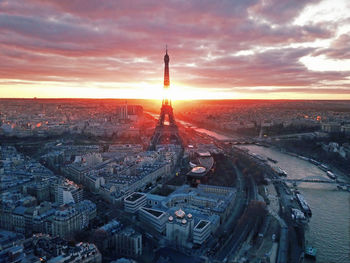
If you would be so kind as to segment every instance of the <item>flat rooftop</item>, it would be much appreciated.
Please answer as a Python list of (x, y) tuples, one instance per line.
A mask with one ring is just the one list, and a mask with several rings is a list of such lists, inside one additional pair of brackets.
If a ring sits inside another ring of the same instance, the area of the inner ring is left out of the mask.
[(133, 202), (143, 197), (144, 196), (146, 195), (139, 193), (137, 193), (136, 192), (132, 194), (125, 198), (125, 200), (132, 202)]
[(200, 229), (204, 228), (209, 222), (204, 220), (201, 220), (196, 226), (195, 228)]
[(159, 217), (163, 214), (165, 213), (162, 211), (152, 209), (143, 207), (142, 209), (143, 209), (154, 216), (158, 218)]

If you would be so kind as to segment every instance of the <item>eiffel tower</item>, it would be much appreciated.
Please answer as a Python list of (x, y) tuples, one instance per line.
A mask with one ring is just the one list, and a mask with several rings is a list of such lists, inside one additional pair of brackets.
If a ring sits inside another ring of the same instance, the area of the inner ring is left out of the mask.
[[(179, 131), (175, 121), (172, 105), (171, 98), (165, 95), (162, 101), (160, 116), (156, 127), (150, 143), (149, 150), (155, 150), (157, 145), (171, 144), (180, 145), (182, 148), (182, 140), (179, 134)], [(169, 57), (167, 47), (166, 49), (166, 53), (164, 57), (165, 68), (164, 71), (164, 94), (168, 94), (170, 86), (169, 71)]]

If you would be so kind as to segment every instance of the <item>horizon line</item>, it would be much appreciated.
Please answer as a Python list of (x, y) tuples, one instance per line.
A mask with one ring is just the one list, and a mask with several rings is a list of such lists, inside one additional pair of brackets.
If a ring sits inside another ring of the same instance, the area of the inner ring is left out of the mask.
[[(162, 99), (142, 98), (107, 98), (109, 97), (103, 98), (79, 97), (69, 97), (71, 98), (65, 97), (25, 97), (21, 98), (17, 97), (0, 97), (0, 100), (51, 100), (49, 99), (56, 100), (73, 100), (77, 99), (88, 100), (126, 100), (124, 99), (131, 100), (160, 100)], [(261, 101), (311, 101), (309, 100), (316, 101), (350, 101), (350, 99), (317, 99), (318, 98), (312, 99), (304, 99), (300, 98), (296, 99), (285, 99), (287, 98), (279, 99), (266, 99), (258, 98), (254, 99), (244, 98), (224, 98), (220, 99), (216, 98), (210, 99), (204, 98), (206, 99), (197, 98), (199, 99), (178, 99), (174, 100), (174, 102), (179, 101), (204, 101), (208, 100), (213, 101), (219, 101), (226, 100), (224, 101), (236, 100), (240, 100)]]

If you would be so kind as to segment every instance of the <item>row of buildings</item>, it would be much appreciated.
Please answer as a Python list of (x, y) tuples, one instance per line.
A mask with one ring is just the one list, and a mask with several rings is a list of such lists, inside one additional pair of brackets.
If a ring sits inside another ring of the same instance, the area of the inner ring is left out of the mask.
[(0, 197), (0, 228), (24, 234), (26, 237), (30, 237), (33, 233), (46, 233), (54, 236), (58, 236), (67, 238), (72, 236), (75, 232), (86, 228), (89, 224), (96, 216), (96, 205), (92, 202), (88, 200), (83, 200), (83, 190), (73, 182), (55, 175), (48, 169), (36, 161), (26, 157), (16, 151), (15, 147), (7, 146), (0, 146), (0, 162), (1, 166), (0, 175), (1, 188)]
[[(0, 262), (44, 262), (101, 262), (101, 256), (99, 248), (107, 254), (111, 250), (114, 256), (137, 257), (142, 255), (142, 235), (130, 227), (122, 227), (121, 223), (113, 221), (91, 232), (98, 238), (102, 234), (103, 238), (94, 240), (94, 244), (80, 243), (68, 249), (55, 242), (60, 239), (71, 240), (75, 234), (86, 229), (90, 229), (90, 224), (96, 217), (96, 205), (92, 202), (83, 198), (83, 190), (74, 182), (54, 174), (48, 169), (37, 162), (17, 152), (14, 147), (2, 146), (0, 150), (0, 160), (1, 168), (0, 175), (2, 186), (0, 204), (0, 241), (1, 245)], [(124, 158), (106, 158), (101, 155), (104, 150), (93, 145), (87, 146), (66, 145), (60, 141), (44, 147), (50, 148), (60, 148), (65, 155), (60, 161), (74, 160), (69, 164), (77, 164), (86, 165), (92, 170), (105, 173), (106, 178), (125, 178), (130, 179), (131, 185), (142, 187), (146, 184), (168, 174), (167, 168), (171, 155), (160, 153), (140, 153), (143, 148), (139, 145), (111, 145), (106, 151), (114, 156), (120, 156)], [(40, 236), (40, 241), (35, 241), (36, 250), (40, 244), (47, 243), (44, 247), (29, 255), (24, 240), (32, 239)], [(47, 246), (53, 245), (53, 250), (49, 254)], [(20, 242), (13, 242), (20, 237)], [(72, 177), (77, 180), (83, 177)], [(12, 244), (5, 245), (6, 241)], [(97, 187), (90, 188), (95, 191)], [(85, 184), (83, 180), (78, 182)], [(50, 160), (45, 158), (44, 162)], [(1, 238), (3, 232), (3, 243)]]
[(5, 230), (0, 230), (0, 263), (40, 263), (44, 262), (51, 263), (62, 263), (66, 262), (79, 263), (102, 263), (102, 256), (95, 244), (81, 242), (74, 245), (58, 237), (52, 237), (48, 235), (41, 234), (32, 236), (31, 238), (25, 239), (23, 235)]
[(66, 133), (73, 134), (85, 134), (97, 136), (106, 136), (131, 134), (132, 136), (140, 134), (136, 124), (143, 121), (143, 108), (139, 105), (130, 105), (118, 103), (105, 103), (101, 102), (80, 100), (76, 101), (70, 101), (30, 100), (2, 100), (0, 107), (0, 136), (15, 137), (23, 138), (28, 137), (42, 137), (62, 135)]
[(196, 188), (185, 185), (179, 187), (173, 192), (167, 196), (163, 196), (146, 193), (135, 192), (124, 198), (124, 210), (128, 213), (138, 215), (138, 220), (148, 233), (160, 239), (164, 239), (165, 243), (179, 247), (184, 247), (191, 248), (194, 244), (201, 245), (207, 241), (210, 235), (214, 235), (221, 223), (225, 221), (231, 212), (234, 204), (236, 193), (235, 188), (199, 184)]
[[(75, 161), (67, 165), (63, 171), (67, 177), (78, 183), (82, 184), (91, 191), (98, 193), (106, 200), (113, 203), (121, 203), (124, 196), (136, 191), (140, 191), (145, 189), (156, 182), (170, 175), (178, 160), (179, 152), (177, 151), (140, 152), (138, 147), (115, 146), (111, 146), (114, 155), (109, 155), (104, 159), (100, 153), (93, 153), (76, 158)], [(118, 153), (126, 148), (131, 148), (122, 155)]]
[(223, 103), (217, 104), (211, 103), (192, 106), (196, 108), (185, 108), (178, 115), (182, 119), (191, 121), (193, 123), (197, 123), (203, 126), (220, 130), (233, 131), (258, 129), (258, 127), (269, 128), (275, 126), (283, 127), (285, 129), (321, 129), (327, 132), (342, 132), (349, 135), (349, 120), (350, 116), (347, 105), (343, 102), (308, 101), (270, 102), (259, 101), (250, 103), (242, 102), (238, 102), (227, 104)]
[(350, 160), (350, 145), (349, 143), (345, 143), (341, 144), (334, 142), (329, 142), (328, 144), (324, 143), (321, 144), (322, 149), (326, 152), (329, 153), (337, 154), (344, 159)]
[(325, 122), (327, 123), (322, 123), (321, 127), (322, 131), (326, 132), (327, 133), (332, 133), (337, 134), (341, 133), (347, 136), (350, 136), (350, 124), (343, 124), (339, 122)]
[(28, 237), (35, 233), (44, 233), (65, 238), (71, 238), (75, 232), (80, 231), (88, 227), (89, 223), (96, 217), (96, 205), (92, 202), (88, 200), (83, 200), (77, 203), (71, 203), (62, 205), (58, 205), (55, 203), (43, 202), (39, 205), (34, 205), (35, 200), (30, 200), (30, 197), (22, 198), (13, 202), (11, 202), (3, 196), (0, 205), (0, 228), (21, 233)]
[(82, 201), (83, 195), (83, 190), (77, 186), (74, 182), (65, 179), (59, 176), (54, 175), (52, 171), (48, 169), (36, 161), (28, 158), (17, 152), (15, 148), (11, 146), (0, 146), (0, 190), (6, 200), (6, 193), (11, 194), (9, 193), (18, 191), (26, 195), (29, 195), (35, 197), (38, 203), (45, 201), (55, 202), (59, 205), (72, 202), (78, 202)]

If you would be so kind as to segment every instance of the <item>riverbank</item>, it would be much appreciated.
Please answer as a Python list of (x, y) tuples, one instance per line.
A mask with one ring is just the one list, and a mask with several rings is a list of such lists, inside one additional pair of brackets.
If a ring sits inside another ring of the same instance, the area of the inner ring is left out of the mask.
[(325, 152), (322, 148), (320, 142), (312, 140), (304, 140), (302, 141), (282, 141), (273, 143), (269, 143), (272, 145), (285, 150), (286, 152), (294, 154), (303, 156), (317, 161), (324, 164), (328, 165), (331, 169), (336, 170), (349, 180), (350, 178), (350, 161), (342, 157), (338, 154)]
[[(317, 262), (336, 262), (345, 263), (350, 262), (350, 234), (348, 230), (350, 229), (350, 193), (337, 190), (336, 185), (331, 184), (305, 183), (298, 183), (297, 188), (305, 198), (311, 209), (313, 214), (308, 227), (305, 232), (306, 241), (308, 245), (312, 245), (318, 249), (317, 256)], [(327, 174), (317, 166), (307, 161), (285, 152), (281, 152), (277, 147), (272, 147), (268, 148), (255, 145), (241, 145), (240, 148), (248, 149), (251, 153), (253, 152), (266, 158), (268, 157), (277, 161), (277, 165), (287, 172), (287, 179), (293, 179), (312, 178), (316, 177), (328, 179)], [(270, 165), (276, 165), (271, 162)]]
[[(336, 175), (338, 180), (343, 182), (350, 183), (350, 171), (350, 167), (349, 170), (345, 170), (344, 168), (340, 169), (336, 166), (335, 167), (334, 163), (329, 161), (329, 159), (325, 159), (317, 158), (317, 156), (309, 154), (308, 152), (297, 152), (296, 148), (291, 149), (290, 147), (286, 148), (281, 146), (282, 145), (277, 145), (269, 143), (270, 147), (280, 152), (300, 159), (308, 162), (317, 166), (322, 165), (329, 167), (328, 171), (333, 171)], [(345, 163), (347, 162), (344, 159)]]

